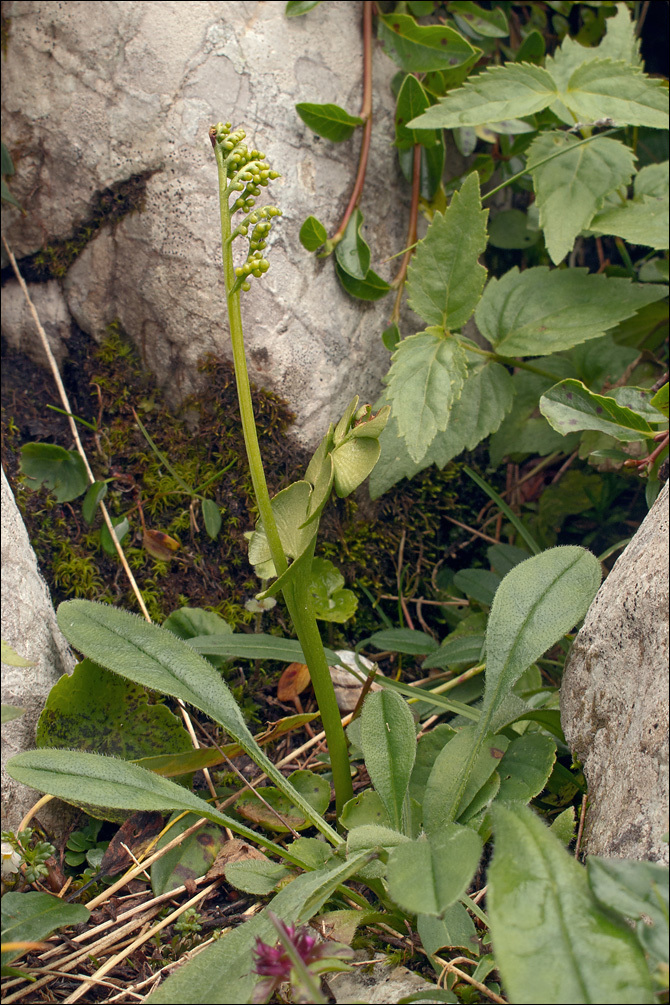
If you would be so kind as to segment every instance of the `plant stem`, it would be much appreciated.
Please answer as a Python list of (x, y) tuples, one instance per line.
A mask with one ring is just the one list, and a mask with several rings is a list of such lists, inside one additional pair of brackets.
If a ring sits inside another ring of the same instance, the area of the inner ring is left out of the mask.
[(373, 5), (372, 0), (364, 0), (363, 7), (363, 101), (359, 118), (364, 120), (364, 126), (360, 152), (358, 170), (351, 196), (338, 230), (326, 243), (324, 250), (324, 254), (330, 254), (342, 239), (346, 230), (350, 217), (358, 205), (363, 191), (371, 140), (372, 122), (372, 21)]
[(517, 367), (549, 379), (554, 382), (557, 382), (559, 378), (554, 374), (537, 367), (522, 360), (506, 357), (499, 354), (482, 349), (468, 342), (465, 348), (469, 351), (476, 353), (496, 362), (509, 366)]
[(397, 324), (399, 320), (402, 297), (408, 266), (417, 243), (417, 227), (421, 180), (421, 165), (422, 147), (418, 143), (414, 148), (413, 157), (412, 193), (407, 238), (406, 243), (407, 247), (399, 269), (391, 284), (392, 287), (397, 289), (397, 293), (392, 314), (390, 320), (391, 324)]
[[(224, 275), (237, 388), (243, 432), (254, 492), (262, 525), (268, 541), (277, 576), (281, 575), (289, 568), (274, 517), (262, 462), (255, 423), (244, 345), (239, 292), (233, 290), (236, 283), (231, 242), (231, 216), (228, 204), (227, 179), (223, 153), (218, 143), (214, 145), (218, 170)], [(321, 715), (331, 760), (338, 816), (347, 801), (353, 797), (346, 739), (322, 642), (316, 623), (310, 592), (309, 592), (311, 561), (306, 571), (287, 584), (282, 592), (309, 669)], [(312, 554), (316, 539), (316, 534), (311, 544)]]
[(218, 171), (223, 265), (236, 383), (245, 444), (254, 493), (276, 571), (278, 576), (285, 572), (288, 565), (273, 514), (261, 457), (252, 405), (251, 392), (245, 353), (239, 292), (230, 293), (236, 282), (231, 244), (229, 240), (231, 233), (231, 217), (226, 194), (227, 182), (223, 153), (218, 143), (214, 145)]

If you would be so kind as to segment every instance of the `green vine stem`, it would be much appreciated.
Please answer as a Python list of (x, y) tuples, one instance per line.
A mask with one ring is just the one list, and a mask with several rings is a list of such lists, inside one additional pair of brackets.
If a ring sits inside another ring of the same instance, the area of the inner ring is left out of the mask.
[[(223, 269), (237, 389), (245, 444), (254, 492), (262, 526), (266, 536), (277, 576), (281, 576), (289, 567), (273, 513), (262, 461), (254, 416), (244, 343), (239, 290), (247, 285), (240, 281), (247, 275), (259, 276), (268, 268), (268, 262), (256, 256), (257, 266), (249, 272), (249, 263), (254, 261), (253, 256), (248, 259), (246, 269), (235, 269), (232, 248), (233, 233), (231, 218), (237, 208), (249, 208), (256, 193), (255, 181), (248, 182), (245, 193), (229, 207), (229, 198), (246, 187), (240, 181), (242, 170), (234, 172), (233, 181), (229, 183), (227, 160), (235, 154), (227, 154), (218, 134), (218, 127), (211, 127), (210, 136), (217, 161), (222, 244)], [(309, 590), (311, 562), (307, 562), (302, 572), (286, 585), (282, 592), (308, 667), (318, 703), (331, 760), (338, 817), (344, 805), (353, 795), (346, 741), (330, 673), (316, 621)], [(243, 164), (245, 174), (265, 177), (265, 183), (277, 174), (264, 168), (264, 176), (258, 166), (263, 156)], [(249, 217), (237, 229), (238, 234), (247, 235), (243, 227)], [(316, 540), (316, 534), (311, 546), (312, 555)], [(263, 249), (262, 240), (257, 247)]]
[(371, 141), (372, 125), (372, 36), (373, 0), (364, 0), (363, 7), (363, 100), (360, 116), (364, 123), (357, 175), (349, 202), (337, 231), (326, 243), (320, 257), (324, 257), (330, 254), (343, 238), (350, 218), (359, 203), (364, 185)]

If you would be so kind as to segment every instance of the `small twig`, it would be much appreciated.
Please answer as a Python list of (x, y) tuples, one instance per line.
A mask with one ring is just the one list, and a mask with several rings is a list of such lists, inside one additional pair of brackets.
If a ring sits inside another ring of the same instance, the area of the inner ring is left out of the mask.
[(574, 460), (578, 457), (579, 450), (575, 450), (566, 460), (561, 466), (552, 479), (550, 484), (553, 485), (557, 484), (560, 479), (572, 464)]
[(402, 586), (402, 570), (404, 551), (406, 536), (406, 530), (403, 528), (399, 545), (397, 567), (397, 583), (399, 602), (405, 619), (410, 630), (414, 630), (414, 626), (408, 609), (406, 600), (403, 595)]
[(447, 516), (445, 518), (450, 522), (458, 526), (472, 534), (473, 536), (481, 538), (492, 544), (497, 544), (500, 542), (495, 538), (485, 534), (466, 524), (451, 517)]
[(443, 983), (448, 973), (454, 973), (462, 980), (470, 984), (491, 1000), (502, 1005), (507, 1005), (507, 1001), (503, 998), (492, 991), (484, 984), (478, 981), (454, 965), (457, 963), (466, 963), (470, 965), (476, 965), (477, 961), (464, 957), (457, 957), (453, 960), (449, 961), (445, 961), (437, 956), (432, 956), (434, 960), (442, 965), (443, 969), (438, 980), (438, 986)]
[(400, 314), (400, 308), (408, 266), (417, 244), (417, 226), (420, 194), (422, 146), (418, 144), (414, 146), (413, 157), (412, 192), (406, 245), (407, 249), (403, 257), (397, 273), (391, 283), (392, 288), (398, 289), (390, 321), (397, 324)]
[(582, 800), (579, 824), (575, 849), (575, 858), (579, 857), (580, 850), (584, 827), (588, 799), (587, 794), (583, 794)]

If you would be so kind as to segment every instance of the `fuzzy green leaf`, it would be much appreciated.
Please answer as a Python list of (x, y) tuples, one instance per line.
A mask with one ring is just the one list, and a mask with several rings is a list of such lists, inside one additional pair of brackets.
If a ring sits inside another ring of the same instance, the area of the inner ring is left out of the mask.
[(488, 876), (487, 907), (496, 959), (508, 996), (519, 1005), (547, 1002), (643, 1004), (654, 1001), (644, 955), (632, 932), (626, 925), (600, 909), (589, 889), (585, 870), (564, 848), (561, 843), (531, 811), (525, 808), (509, 809), (497, 804), (492, 809), (494, 822), (495, 850)]
[(276, 888), (279, 882), (290, 875), (290, 870), (278, 862), (254, 858), (230, 863), (225, 869), (226, 881), (236, 889), (258, 896), (266, 896)]
[(482, 840), (476, 832), (467, 827), (451, 824), (439, 832), (412, 842), (398, 845), (390, 851), (387, 872), (387, 879), (390, 897), (406, 911), (412, 914), (442, 915), (466, 890), (477, 868), (482, 852)]
[(460, 396), (467, 373), (467, 362), (465, 352), (456, 340), (445, 336), (440, 328), (432, 328), (402, 340), (393, 355), (388, 380), (387, 398), (392, 406), (392, 412), (397, 421), (399, 434), (404, 437), (409, 455), (416, 464), (423, 459), (437, 433), (446, 430), (453, 404)]
[(407, 123), (425, 111), (430, 105), (430, 100), (422, 85), (413, 74), (408, 74), (404, 79), (397, 97), (395, 115), (396, 146), (400, 149), (411, 149), (417, 144), (431, 146), (438, 141), (436, 130), (411, 130), (407, 128)]
[(490, 606), (501, 580), (497, 574), (485, 569), (472, 568), (461, 570), (455, 574), (453, 581), (455, 586), (467, 596), (480, 603)]
[(89, 483), (85, 465), (78, 451), (68, 451), (57, 445), (34, 442), (25, 444), (21, 449), (20, 456), (21, 471), (27, 476), (26, 486), (32, 489), (37, 489), (43, 486), (52, 491), (58, 503), (71, 501), (85, 492)]
[[(40, 941), (46, 938), (55, 930), (62, 927), (85, 923), (90, 918), (90, 911), (82, 905), (65, 903), (62, 899), (43, 892), (10, 892), (5, 893), (2, 899), (2, 944), (10, 942)], [(24, 954), (26, 950), (16, 949), (2, 952), (1, 962), (3, 967), (13, 960)]]
[(412, 16), (404, 14), (379, 15), (378, 22), (378, 35), (380, 43), (386, 54), (407, 73), (425, 72), (454, 69), (469, 61), (478, 51), (453, 29), (440, 25), (418, 25)]
[[(433, 955), (443, 948), (461, 947), (467, 949), (473, 956), (479, 956), (481, 952), (481, 947), (474, 924), (465, 906), (460, 903), (453, 903), (443, 914), (441, 918), (429, 915), (419, 914), (417, 918), (417, 930), (424, 948), (429, 955)], [(454, 995), (454, 1001), (458, 1000)]]
[(480, 330), (500, 354), (506, 356), (548, 355), (600, 336), (645, 305), (662, 298), (665, 290), (649, 285), (632, 284), (630, 280), (591, 274), (580, 268), (550, 270), (541, 265), (521, 272), (515, 266), (500, 279), (492, 279), (487, 286), (476, 310), (476, 321)]
[(436, 325), (453, 331), (461, 328), (471, 316), (480, 297), (486, 278), (486, 269), (477, 262), (486, 247), (486, 223), (489, 210), (482, 210), (478, 175), (473, 171), (452, 198), (450, 205), (444, 214), (436, 213), (425, 237), (419, 244), (408, 271), (408, 296), (410, 306), (430, 325)]
[(301, 243), (307, 250), (311, 252), (315, 251), (324, 244), (327, 239), (327, 231), (323, 224), (315, 217), (311, 215), (303, 222), (299, 234), (299, 239)]
[[(480, 743), (477, 739), (478, 726), (474, 724), (463, 728), (442, 749), (435, 760), (426, 785), (423, 800), (423, 813), (424, 827), (427, 834), (439, 833), (445, 825), (455, 820), (469, 805), (498, 768), (509, 742), (506, 736), (486, 734)], [(464, 766), (469, 758), (466, 784), (462, 784)]]
[(503, 756), (498, 769), (501, 781), (500, 788), (497, 797), (498, 801), (527, 803), (542, 791), (552, 771), (556, 756), (556, 742), (550, 738), (540, 733), (527, 733), (513, 740)]
[[(635, 156), (628, 146), (617, 140), (605, 137), (596, 137), (591, 143), (580, 145), (577, 138), (558, 131), (550, 131), (537, 137), (529, 149), (527, 165), (533, 179), (541, 226), (544, 231), (547, 248), (553, 261), (558, 264), (572, 248), (577, 235), (587, 227), (609, 193), (630, 182), (634, 169)], [(560, 149), (563, 154), (543, 164), (539, 163)]]
[[(303, 651), (298, 641), (260, 633), (233, 633), (221, 635), (205, 635), (189, 638), (187, 643), (198, 653), (209, 655), (218, 655), (250, 660), (275, 660), (283, 662), (305, 662)], [(339, 659), (334, 651), (326, 649), (326, 656), (329, 662), (335, 665)]]
[(187, 644), (165, 629), (147, 623), (138, 617), (107, 605), (81, 600), (73, 600), (61, 604), (58, 610), (58, 622), (62, 632), (74, 647), (94, 661), (120, 675), (159, 692), (179, 698), (204, 712), (224, 727), (242, 748), (271, 779), (329, 839), (335, 838), (334, 832), (295, 791), (267, 757), (252, 736), (228, 687), (214, 668)]
[(328, 103), (324, 104), (300, 103), (295, 106), (300, 117), (313, 132), (333, 142), (341, 142), (350, 138), (356, 127), (362, 125), (363, 121), (360, 117), (351, 115), (338, 105)]
[(364, 222), (362, 213), (358, 209), (350, 216), (343, 238), (336, 246), (335, 253), (337, 262), (342, 270), (355, 279), (365, 280), (370, 266), (370, 248), (361, 235), (361, 230)]
[(406, 701), (397, 694), (389, 691), (381, 691), (368, 694), (361, 715), (361, 741), (366, 767), (375, 790), (382, 800), (392, 825), (397, 830), (403, 830), (403, 807), (416, 754), (416, 732), (412, 715)]
[(586, 429), (607, 433), (624, 442), (639, 441), (653, 436), (655, 431), (643, 417), (628, 407), (620, 405), (613, 397), (595, 394), (580, 381), (569, 379), (555, 385), (540, 397), (540, 410), (552, 427), (564, 435), (568, 433)]

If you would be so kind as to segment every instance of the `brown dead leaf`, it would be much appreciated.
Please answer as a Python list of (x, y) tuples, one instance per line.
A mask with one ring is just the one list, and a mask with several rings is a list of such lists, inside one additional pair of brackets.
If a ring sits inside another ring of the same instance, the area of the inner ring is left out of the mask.
[(145, 529), (143, 537), (143, 544), (146, 551), (153, 557), (160, 560), (166, 561), (170, 560), (174, 557), (174, 553), (181, 547), (180, 542), (163, 532), (149, 529)]
[(225, 869), (230, 863), (252, 859), (261, 859), (268, 860), (266, 855), (254, 846), (240, 839), (231, 839), (224, 844), (212, 865), (207, 873), (207, 879), (211, 881), (220, 878), (224, 878)]
[(123, 845), (127, 847), (138, 860), (151, 842), (161, 832), (163, 825), (163, 815), (158, 812), (139, 811), (133, 814), (122, 826), (110, 842), (102, 860), (100, 868), (102, 874), (110, 876), (118, 874), (132, 865), (133, 860)]
[(300, 663), (290, 663), (282, 674), (278, 683), (277, 692), (278, 699), (283, 702), (293, 702), (299, 694), (306, 689), (309, 684), (311, 679), (307, 665)]

